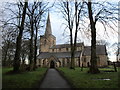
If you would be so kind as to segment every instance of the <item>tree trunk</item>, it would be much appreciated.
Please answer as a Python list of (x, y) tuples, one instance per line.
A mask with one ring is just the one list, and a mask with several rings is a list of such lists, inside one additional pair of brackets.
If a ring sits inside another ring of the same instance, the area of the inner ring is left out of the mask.
[(70, 32), (70, 38), (71, 42), (70, 40), (71, 45), (70, 43), (71, 47), (71, 60), (70, 69), (75, 69), (74, 66), (74, 49), (72, 36), (72, 29)]
[(34, 71), (37, 67), (36, 65), (37, 55), (37, 36), (38, 30), (35, 22), (36, 31), (35, 40), (34, 49), (35, 47), (34, 56)]
[[(34, 52), (33, 54), (33, 39), (34, 33), (34, 29), (33, 24), (34, 26), (33, 20), (33, 16), (31, 16), (30, 20), (31, 28), (30, 35), (31, 33), (30, 44), (30, 48), (29, 59), (30, 61), (29, 66), (29, 70), (32, 71), (33, 70), (33, 66), (34, 64), (33, 60), (34, 56), (33, 58), (34, 54), (33, 56)], [(33, 15), (33, 14), (32, 13), (32, 15)]]
[(30, 72), (32, 70), (33, 66), (32, 67), (33, 63), (33, 34), (31, 34), (30, 45), (30, 52), (29, 56), (30, 64), (29, 62), (30, 68)]
[(93, 20), (92, 9), (91, 4), (91, 0), (87, 0), (89, 1), (88, 4), (88, 9), (89, 17), (91, 28), (91, 36), (92, 40), (91, 41), (91, 64), (89, 72), (95, 74), (96, 73), (100, 73), (100, 71), (98, 69), (97, 64), (96, 51), (96, 33), (95, 22)]
[(117, 72), (117, 70), (115, 62), (113, 62), (113, 64), (115, 72)]
[(73, 25), (71, 24), (70, 15), (69, 6), (69, 2), (67, 2), (67, 7), (66, 7), (68, 12), (67, 17), (68, 15), (68, 22), (70, 33), (70, 40), (71, 52), (71, 60), (70, 69), (74, 69), (74, 51), (73, 38), (72, 29)]
[(80, 57), (79, 59), (79, 68), (80, 66)]
[(77, 37), (78, 27), (79, 23), (78, 25), (79, 21), (78, 15), (79, 16), (77, 11), (78, 7), (78, 4), (76, 0), (75, 2), (75, 23), (76, 27), (75, 31), (75, 35), (73, 47), (72, 50), (73, 48), (72, 52), (72, 56), (73, 62), (72, 61), (73, 65), (73, 69), (75, 69), (75, 60), (74, 62), (75, 59), (75, 55), (76, 49)]
[(14, 59), (13, 70), (15, 72), (19, 71), (20, 63), (20, 55), (21, 49), (22, 37), (24, 28), (24, 24), (25, 20), (26, 10), (28, 2), (25, 2), (23, 10), (22, 18), (21, 25), (19, 29), (19, 34), (16, 41), (16, 50)]
[(71, 64), (70, 69), (75, 69), (74, 58), (74, 48), (73, 50), (74, 47), (72, 45), (71, 57)]
[(82, 64), (81, 71), (83, 71), (83, 62)]

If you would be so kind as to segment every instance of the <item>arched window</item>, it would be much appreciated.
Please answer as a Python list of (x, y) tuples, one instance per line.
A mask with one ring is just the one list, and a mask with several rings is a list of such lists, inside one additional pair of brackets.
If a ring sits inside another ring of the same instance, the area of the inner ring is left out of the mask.
[(52, 49), (52, 52), (54, 52), (54, 49)]
[(61, 48), (59, 48), (60, 53), (61, 52)]
[(45, 64), (45, 58), (43, 61), (43, 67)]
[(66, 48), (66, 51), (68, 51), (68, 48)]

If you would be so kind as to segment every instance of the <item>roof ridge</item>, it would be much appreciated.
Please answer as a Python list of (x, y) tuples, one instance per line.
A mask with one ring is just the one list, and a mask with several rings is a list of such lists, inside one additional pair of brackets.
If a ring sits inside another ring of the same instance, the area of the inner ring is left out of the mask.
[[(61, 48), (70, 47), (70, 44), (56, 44), (58, 45), (54, 45), (50, 48)], [(83, 45), (83, 43), (78, 43), (75, 45), (80, 46), (78, 45)]]

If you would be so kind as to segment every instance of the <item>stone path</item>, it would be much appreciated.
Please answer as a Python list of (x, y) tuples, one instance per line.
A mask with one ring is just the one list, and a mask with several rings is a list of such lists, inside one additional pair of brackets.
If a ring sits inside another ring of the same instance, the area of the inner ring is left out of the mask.
[(58, 71), (54, 69), (49, 69), (46, 75), (46, 76), (40, 86), (40, 88), (71, 88), (71, 87), (64, 78), (60, 75)]

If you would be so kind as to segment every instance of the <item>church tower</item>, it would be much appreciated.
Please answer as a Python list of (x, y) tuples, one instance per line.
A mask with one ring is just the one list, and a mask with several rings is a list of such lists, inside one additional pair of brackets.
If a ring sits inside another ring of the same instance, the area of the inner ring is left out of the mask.
[(51, 27), (50, 16), (48, 12), (48, 16), (46, 26), (45, 34), (41, 36), (40, 37), (40, 52), (50, 52), (50, 47), (53, 47), (51, 46), (56, 45), (56, 38), (53, 34), (52, 36), (52, 31)]

